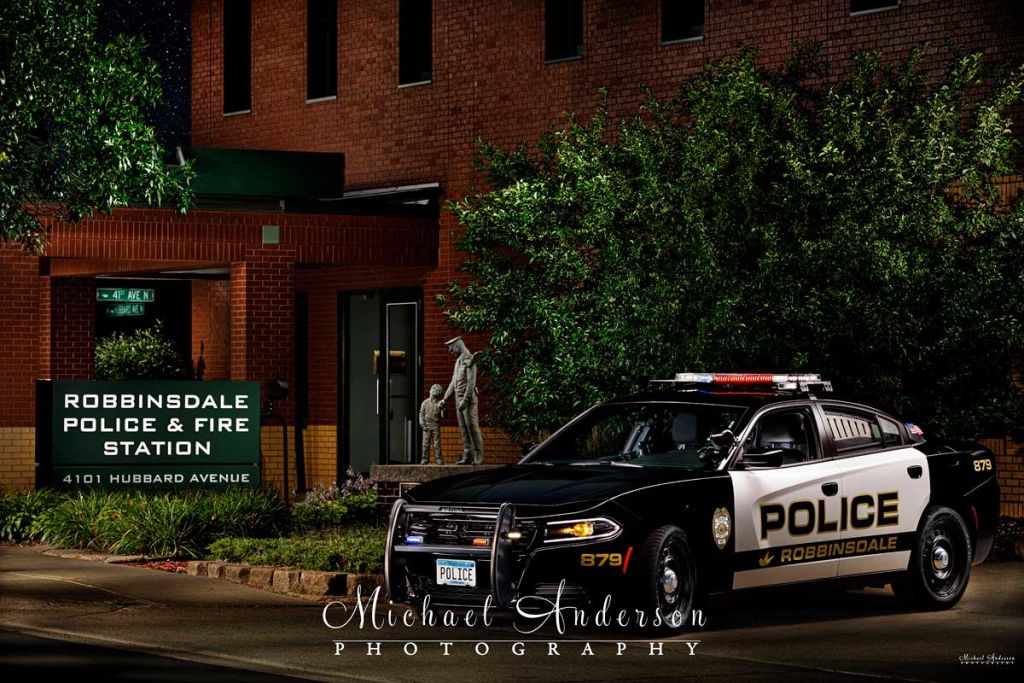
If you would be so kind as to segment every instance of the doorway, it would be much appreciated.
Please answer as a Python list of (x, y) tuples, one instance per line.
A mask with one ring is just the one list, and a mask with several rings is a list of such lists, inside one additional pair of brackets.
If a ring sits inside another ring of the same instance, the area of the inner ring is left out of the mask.
[(339, 479), (350, 465), (356, 472), (368, 472), (373, 464), (406, 464), (416, 462), (420, 437), (417, 418), (418, 404), (421, 395), (422, 373), (421, 331), (422, 327), (422, 292), (416, 288), (339, 293), (339, 425)]

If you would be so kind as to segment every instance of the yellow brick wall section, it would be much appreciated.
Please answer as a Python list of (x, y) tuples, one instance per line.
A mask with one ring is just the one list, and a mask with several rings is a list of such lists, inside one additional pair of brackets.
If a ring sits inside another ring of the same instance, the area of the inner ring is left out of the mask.
[[(283, 490), (283, 437), (282, 428), (278, 425), (261, 427), (261, 482), (266, 485), (273, 485), (279, 492)], [(294, 427), (288, 426), (289, 477), (288, 486), (289, 490), (288, 497), (289, 501), (294, 499), (295, 482), (294, 453)]]
[(31, 427), (2, 427), (0, 431), (0, 492), (19, 490), (32, 490), (35, 485), (35, 429)]
[(333, 425), (309, 425), (304, 430), (304, 450), (307, 486), (312, 487), (317, 484), (329, 485), (337, 480), (337, 427)]

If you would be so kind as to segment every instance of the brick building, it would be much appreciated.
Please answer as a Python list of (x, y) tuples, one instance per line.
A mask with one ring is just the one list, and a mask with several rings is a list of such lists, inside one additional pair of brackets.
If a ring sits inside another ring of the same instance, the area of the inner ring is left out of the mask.
[[(672, 95), (682, 78), (748, 44), (770, 65), (786, 60), (794, 42), (818, 41), (835, 69), (848, 67), (853, 49), (878, 48), (895, 61), (929, 41), (926, 69), (943, 67), (947, 40), (996, 60), (1019, 62), (1024, 54), (1024, 10), (1010, 0), (432, 0), (193, 0), (191, 4), (191, 140), (203, 175), (202, 150), (212, 150), (209, 167), (229, 163), (217, 149), (264, 150), (241, 166), (314, 162), (316, 155), (290, 157), (277, 152), (343, 153), (343, 186), (333, 198), (300, 189), (201, 193), (199, 206), (184, 216), (168, 210), (131, 208), (72, 227), (55, 225), (44, 257), (26, 256), (8, 247), (0, 251), (0, 379), (0, 487), (25, 488), (34, 485), (34, 381), (38, 378), (89, 378), (96, 334), (105, 324), (94, 299), (97, 282), (158, 282), (185, 315), (177, 330), (194, 360), (203, 348), (207, 379), (288, 379), (293, 395), (279, 405), (299, 430), (308, 483), (334, 480), (348, 465), (366, 471), (372, 463), (408, 461), (417, 450), (414, 411), (431, 383), (447, 384), (452, 366), (442, 342), (452, 335), (433, 299), (454, 276), (459, 257), (450, 241), (455, 219), (442, 205), (483, 181), (474, 164), (474, 142), (478, 137), (503, 146), (536, 139), (541, 132), (564, 121), (564, 111), (590, 112), (599, 87), (607, 87), (612, 116), (635, 112), (643, 83), (662, 96)], [(1020, 456), (1000, 457), (1004, 490), (1015, 495), (1004, 511), (1021, 514)], [(279, 431), (264, 430), (264, 480), (282, 482)], [(485, 428), (485, 455), (490, 462), (514, 460), (518, 450), (494, 429)], [(443, 434), (447, 463), (458, 457), (460, 444), (453, 417), (447, 419)]]

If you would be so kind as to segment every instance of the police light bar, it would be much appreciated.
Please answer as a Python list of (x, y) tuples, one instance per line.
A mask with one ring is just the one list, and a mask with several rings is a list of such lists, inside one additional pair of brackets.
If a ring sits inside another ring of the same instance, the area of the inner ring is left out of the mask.
[(771, 386), (777, 390), (788, 391), (807, 391), (812, 388), (832, 392), (831, 382), (822, 379), (820, 374), (783, 374), (761, 373), (676, 373), (671, 383), (715, 385), (748, 386)]

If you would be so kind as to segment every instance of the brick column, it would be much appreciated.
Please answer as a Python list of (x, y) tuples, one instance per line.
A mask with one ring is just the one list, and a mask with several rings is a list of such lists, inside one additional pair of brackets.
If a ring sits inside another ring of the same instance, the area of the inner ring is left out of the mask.
[(38, 377), (44, 379), (94, 379), (95, 333), (95, 279), (87, 277), (64, 278), (46, 277), (41, 279), (38, 299), (41, 317), (38, 334), (40, 357)]
[[(265, 393), (268, 381), (278, 377), (285, 380), (294, 388), (294, 357), (295, 253), (294, 248), (270, 246), (246, 251), (246, 261), (231, 263), (231, 344), (230, 379), (260, 380)], [(261, 446), (263, 453), (263, 480), (281, 489), (283, 481), (282, 429), (277, 423), (261, 428)], [(289, 488), (295, 488), (294, 457), (293, 401), (291, 397), (274, 403), (274, 410), (289, 421), (288, 439), (289, 461), (293, 465), (289, 472)]]
[(0, 353), (3, 357), (4, 371), (0, 373), (0, 491), (32, 489), (35, 483), (34, 378), (39, 361), (40, 350), (38, 342), (39, 310), (38, 284), (39, 278), (39, 258), (21, 252), (17, 247), (0, 244)]

